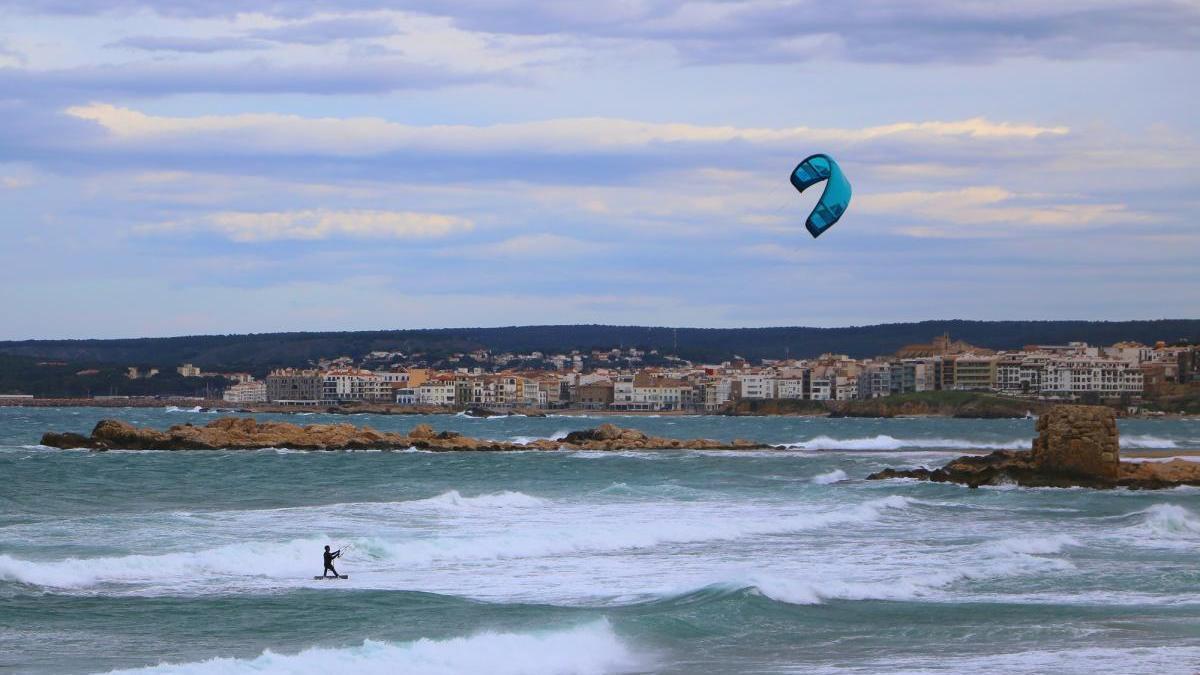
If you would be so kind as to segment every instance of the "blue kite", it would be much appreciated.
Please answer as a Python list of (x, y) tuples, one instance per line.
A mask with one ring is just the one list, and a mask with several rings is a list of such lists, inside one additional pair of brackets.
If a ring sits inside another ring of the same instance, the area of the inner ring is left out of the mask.
[(851, 195), (851, 186), (838, 165), (831, 157), (825, 154), (814, 154), (801, 162), (791, 173), (790, 180), (797, 191), (801, 192), (821, 181), (826, 182), (823, 193), (806, 221), (806, 228), (815, 239), (838, 221), (848, 206)]

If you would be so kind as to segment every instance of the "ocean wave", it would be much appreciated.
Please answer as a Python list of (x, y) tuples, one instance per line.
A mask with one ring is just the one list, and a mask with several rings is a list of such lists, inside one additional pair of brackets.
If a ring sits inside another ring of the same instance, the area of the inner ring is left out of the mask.
[(966, 561), (953, 563), (940, 569), (935, 568), (887, 579), (871, 580), (828, 578), (793, 578), (774, 575), (752, 576), (749, 581), (753, 589), (770, 599), (789, 604), (807, 605), (818, 604), (831, 600), (878, 600), (901, 601), (922, 599), (961, 581), (993, 579), (1075, 569), (1069, 561), (1048, 556), (1062, 552), (1065, 547), (1078, 544), (1069, 537), (1052, 536), (1012, 538), (987, 542), (979, 546), (976, 554)]
[(1195, 536), (1200, 534), (1200, 521), (1194, 513), (1184, 507), (1172, 504), (1157, 504), (1151, 506), (1141, 513), (1144, 515), (1144, 526), (1153, 534), (1164, 537), (1173, 538), (1182, 535)]
[(1125, 647), (1085, 647), (1056, 650), (1035, 650), (1025, 649), (1016, 652), (963, 656), (941, 653), (934, 656), (890, 656), (885, 659), (851, 667), (825, 666), (808, 669), (815, 675), (829, 675), (845, 673), (886, 672), (896, 675), (943, 675), (947, 673), (992, 673), (1000, 675), (1038, 673), (1088, 673), (1092, 675), (1124, 675), (1128, 673), (1193, 673), (1195, 669), (1189, 666), (1200, 660), (1200, 647), (1185, 644), (1146, 646), (1139, 643)]
[(303, 539), (286, 542), (240, 543), (201, 550), (152, 555), (141, 554), (92, 558), (73, 558), (51, 561), (24, 560), (0, 553), (0, 580), (53, 588), (82, 588), (107, 583), (129, 584), (169, 580), (206, 578), (217, 576), (232, 579), (249, 576), (264, 576), (305, 578), (313, 573), (315, 553), (326, 543), (326, 539)]
[(588, 527), (550, 527), (527, 530), (522, 534), (510, 529), (507, 533), (469, 539), (445, 538), (401, 542), (373, 541), (366, 545), (390, 560), (407, 564), (419, 564), (447, 560), (498, 560), (646, 549), (667, 545), (736, 540), (746, 537), (807, 531), (833, 526), (877, 521), (890, 512), (904, 510), (919, 502), (911, 498), (893, 495), (887, 497), (827, 511), (778, 516), (770, 518), (717, 519), (699, 518), (658, 519), (648, 522), (618, 522), (599, 524)]
[(474, 497), (465, 497), (455, 489), (430, 498), (399, 503), (403, 505), (421, 507), (426, 506), (441, 509), (464, 509), (531, 508), (544, 506), (548, 504), (547, 500), (531, 496), (518, 491), (504, 491), (497, 493), (482, 494)]
[[(1127, 435), (1120, 438), (1119, 443), (1122, 448), (1153, 449), (1176, 449), (1181, 447), (1178, 441), (1166, 438), (1142, 434), (1144, 435)], [(1188, 445), (1193, 444), (1185, 440)]]
[(649, 665), (648, 658), (631, 650), (615, 633), (607, 621), (603, 620), (569, 629), (550, 632), (507, 633), (489, 632), (444, 640), (420, 639), (406, 644), (367, 640), (358, 646), (343, 648), (311, 648), (294, 655), (278, 654), (269, 650), (252, 659), (220, 658), (185, 664), (169, 664), (112, 672), (134, 674), (206, 675), (210, 673), (319, 673), (352, 672), (364, 675), (415, 672), (430, 674), (486, 673), (495, 675), (552, 673), (601, 674), (645, 671)]
[(526, 445), (536, 441), (546, 440), (551, 441), (562, 441), (570, 432), (563, 430), (559, 430), (548, 436), (513, 436), (508, 439), (513, 443)]
[(822, 435), (809, 440), (785, 444), (787, 448), (807, 450), (892, 450), (941, 448), (966, 449), (1010, 449), (1017, 450), (1030, 448), (1031, 439), (1017, 439), (999, 442), (982, 442), (948, 438), (898, 438), (888, 435), (842, 439), (838, 439)]
[(820, 485), (826, 485), (835, 483), (846, 480), (848, 477), (844, 470), (837, 469), (832, 471), (814, 476), (811, 480), (812, 483)]
[(1012, 537), (990, 542), (984, 546), (993, 552), (1022, 554), (1029, 555), (1047, 555), (1061, 553), (1065, 547), (1080, 546), (1076, 539), (1065, 535), (1050, 535), (1046, 536), (1032, 536)]
[[(1120, 462), (1137, 463), (1165, 463), (1178, 460), (1189, 462), (1200, 462), (1200, 456), (1192, 455), (1176, 455), (1174, 456), (1150, 457), (1122, 457)], [(1188, 486), (1179, 486), (1183, 488)]]
[[(399, 568), (448, 562), (479, 562), (615, 552), (797, 532), (876, 521), (890, 512), (905, 510), (918, 501), (895, 495), (833, 510), (788, 515), (719, 519), (709, 518), (707, 510), (693, 518), (659, 518), (646, 522), (598, 521), (586, 527), (563, 523), (487, 529), (475, 536), (440, 535), (408, 538), (352, 537), (342, 542), (353, 545), (352, 561), (361, 575), (379, 571), (386, 575)], [(82, 588), (105, 584), (154, 584), (162, 582), (207, 585), (215, 578), (221, 587), (286, 583), (304, 581), (315, 572), (313, 560), (329, 537), (313, 537), (280, 541), (244, 542), (196, 550), (149, 555), (133, 555), (36, 561), (0, 555), (0, 580), (54, 588)], [(540, 500), (516, 492), (470, 498), (448, 493), (415, 504), (419, 508), (468, 510), (488, 514), (501, 508), (523, 508), (540, 504)]]
[(667, 459), (672, 456), (668, 453), (663, 451), (637, 450), (606, 451), (594, 450), (589, 450), (587, 451), (573, 451), (568, 454), (568, 457), (582, 459), (599, 459), (616, 457), (642, 459), (647, 460), (658, 460)]

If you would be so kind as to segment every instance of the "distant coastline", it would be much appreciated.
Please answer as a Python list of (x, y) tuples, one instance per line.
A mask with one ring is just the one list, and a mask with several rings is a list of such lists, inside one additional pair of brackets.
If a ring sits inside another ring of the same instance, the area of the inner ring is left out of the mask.
[[(537, 417), (555, 416), (570, 417), (705, 416), (716, 417), (806, 417), (901, 418), (935, 417), (969, 419), (1014, 419), (1037, 415), (1047, 403), (982, 394), (977, 397), (954, 403), (924, 401), (919, 394), (864, 401), (828, 402), (801, 402), (809, 405), (788, 406), (786, 401), (746, 401), (717, 412), (675, 411), (637, 411), (571, 408), (539, 409), (469, 410), (440, 406), (360, 403), (304, 406), (251, 403), (234, 404), (218, 399), (174, 398), (42, 398), (0, 399), (0, 407), (51, 408), (112, 408), (176, 409), (196, 412), (293, 415), (302, 414), (415, 416), (419, 415), (514, 416)], [(1169, 413), (1132, 413), (1118, 410), (1118, 416), (1147, 419), (1188, 419), (1200, 416)]]

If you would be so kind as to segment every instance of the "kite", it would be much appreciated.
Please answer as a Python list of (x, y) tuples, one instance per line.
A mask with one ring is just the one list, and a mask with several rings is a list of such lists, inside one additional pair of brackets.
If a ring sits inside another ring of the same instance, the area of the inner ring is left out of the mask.
[(830, 156), (823, 154), (814, 154), (801, 162), (791, 173), (790, 180), (797, 191), (802, 193), (806, 189), (822, 181), (826, 183), (823, 193), (806, 221), (806, 228), (815, 239), (838, 221), (845, 211), (849, 203), (851, 195), (851, 186), (838, 165)]

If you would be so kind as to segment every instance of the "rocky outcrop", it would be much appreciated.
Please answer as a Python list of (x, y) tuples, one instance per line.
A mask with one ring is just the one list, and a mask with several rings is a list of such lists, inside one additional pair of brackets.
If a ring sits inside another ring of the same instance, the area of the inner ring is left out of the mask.
[(411, 447), (441, 451), (493, 451), (574, 449), (579, 450), (669, 449), (674, 448), (719, 449), (741, 449), (762, 448), (767, 446), (743, 440), (728, 443), (706, 439), (683, 440), (654, 437), (639, 431), (605, 424), (595, 429), (574, 432), (562, 440), (541, 439), (523, 444), (472, 438), (450, 431), (437, 432), (427, 424), (418, 424), (406, 434), (387, 432), (346, 424), (317, 424), (304, 426), (279, 422), (258, 422), (252, 418), (229, 417), (216, 420), (204, 426), (176, 425), (164, 431), (138, 427), (119, 420), (103, 420), (96, 425), (89, 437), (71, 433), (46, 433), (41, 440), (43, 445), (65, 449), (84, 448), (99, 450), (120, 449), (143, 450), (248, 449), (285, 448), (308, 450), (385, 449), (406, 449)]
[(1200, 485), (1200, 464), (1181, 460), (1135, 463), (1120, 461), (1118, 433), (1114, 410), (1095, 406), (1055, 406), (1039, 418), (1031, 451), (997, 451), (985, 456), (962, 456), (937, 469), (889, 469), (870, 475), (868, 479), (908, 478), (938, 482), (952, 482), (971, 486), (1013, 484), (1032, 487), (1075, 487), (1108, 488), (1121, 487), (1157, 489), (1182, 485)]
[(1117, 480), (1119, 472), (1119, 437), (1115, 414), (1111, 408), (1094, 406), (1064, 405), (1054, 407), (1038, 418), (1035, 428), (1039, 435), (1033, 441), (1031, 456), (1033, 463), (1042, 470), (1088, 479)]

